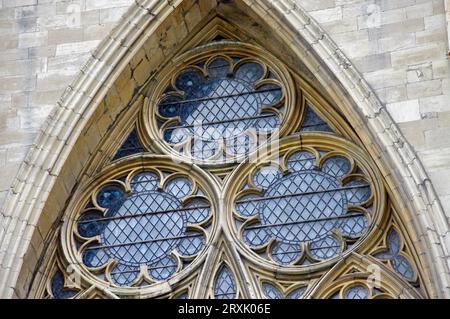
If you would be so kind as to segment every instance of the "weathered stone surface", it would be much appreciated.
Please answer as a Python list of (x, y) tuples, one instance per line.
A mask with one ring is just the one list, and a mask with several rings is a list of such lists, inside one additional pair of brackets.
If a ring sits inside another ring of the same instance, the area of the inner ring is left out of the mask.
[[(449, 35), (445, 12), (444, 0), (298, 0), (297, 3), (311, 13), (312, 17), (322, 25), (329, 36), (347, 56), (378, 96), (422, 161), (449, 217), (450, 179), (450, 101), (450, 66), (447, 54)], [(135, 4), (135, 0), (87, 0), (73, 1), (51, 0), (3, 0), (0, 5), (0, 136), (0, 208), (23, 160), (48, 115), (67, 86), (71, 84), (80, 70), (100, 41), (107, 38), (108, 34), (128, 7)], [(197, 9), (186, 13), (183, 21), (173, 21), (159, 43), (146, 44), (144, 48), (150, 67), (156, 67), (151, 58), (163, 56), (169, 52), (174, 42), (179, 41), (191, 31), (200, 18), (197, 11), (209, 6), (213, 1), (199, 1), (194, 5)], [(121, 99), (125, 104), (133, 93), (133, 84), (143, 84), (147, 75), (138, 61), (134, 61), (126, 77), (121, 80), (113, 98), (113, 93), (106, 99)], [(105, 128), (108, 118), (98, 125)], [(93, 145), (85, 145), (87, 153)]]

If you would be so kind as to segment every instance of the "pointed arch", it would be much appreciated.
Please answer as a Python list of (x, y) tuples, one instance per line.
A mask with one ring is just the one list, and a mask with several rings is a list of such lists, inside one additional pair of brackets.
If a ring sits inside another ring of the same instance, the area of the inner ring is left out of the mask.
[[(124, 108), (131, 107), (140, 96), (135, 94), (145, 84), (144, 71), (173, 52), (204, 17), (218, 12), (230, 10), (230, 6), (212, 1), (174, 1), (142, 0), (134, 3), (122, 21), (102, 43), (82, 69), (80, 75), (64, 94), (26, 158), (7, 200), (0, 222), (4, 226), (0, 231), (0, 285), (1, 297), (24, 296), (36, 267), (42, 261), (40, 257), (47, 240), (47, 235), (58, 223), (67, 199), (74, 186), (85, 181), (99, 169), (91, 167), (91, 171), (82, 171), (87, 162), (91, 161), (94, 150), (114, 117)], [(378, 166), (385, 179), (393, 186), (392, 199), (406, 206), (398, 214), (417, 234), (415, 241), (421, 249), (420, 254), (426, 257), (426, 265), (435, 286), (432, 296), (449, 297), (448, 265), (442, 257), (448, 255), (450, 229), (435, 192), (418, 159), (378, 99), (353, 66), (317, 23), (313, 20), (292, 0), (271, 1), (267, 0), (258, 1), (242, 0), (233, 4), (270, 25), (272, 31), (271, 36), (276, 37), (289, 47), (294, 57), (315, 73), (318, 83), (330, 98), (340, 100), (341, 112), (345, 115), (373, 158), (383, 158), (384, 162)], [(187, 12), (193, 7), (202, 14), (190, 16), (180, 32), (167, 32), (169, 46), (161, 48), (148, 40), (158, 32), (163, 33), (169, 19), (182, 12)], [(101, 116), (107, 108), (111, 112), (106, 116)], [(151, 61), (145, 58), (146, 54), (151, 54)], [(121, 106), (111, 110), (111, 105)], [(403, 185), (401, 189), (394, 185)]]

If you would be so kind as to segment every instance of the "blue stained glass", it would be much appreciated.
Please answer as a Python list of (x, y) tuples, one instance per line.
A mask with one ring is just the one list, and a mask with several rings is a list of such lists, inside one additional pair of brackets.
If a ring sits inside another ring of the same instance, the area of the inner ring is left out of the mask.
[(226, 265), (222, 265), (217, 274), (215, 279), (214, 288), (214, 295), (216, 299), (232, 299), (236, 298), (237, 291), (236, 290), (236, 285), (233, 276), (230, 271)]
[(343, 176), (349, 173), (351, 166), (350, 162), (347, 158), (340, 156), (335, 156), (325, 161), (322, 167), (322, 171), (330, 175), (338, 178)]
[(184, 178), (176, 178), (171, 180), (166, 184), (165, 191), (171, 194), (177, 198), (181, 199), (185, 197), (191, 193), (192, 189), (192, 184), (188, 179)]
[(176, 272), (178, 263), (172, 256), (170, 256), (162, 259), (150, 265), (148, 269), (149, 270), (149, 274), (154, 280), (161, 281), (166, 280), (169, 278)]
[(133, 191), (134, 192), (152, 191), (157, 190), (159, 182), (159, 177), (157, 174), (150, 172), (145, 172), (137, 175), (133, 177), (130, 184)]
[(240, 215), (244, 217), (247, 217), (254, 216), (259, 213), (258, 212), (259, 203), (257, 202), (251, 200), (253, 199), (261, 198), (261, 196), (254, 194), (249, 194), (243, 196), (239, 198), (236, 204), (236, 212)]
[(215, 78), (223, 78), (227, 76), (230, 70), (230, 65), (226, 59), (224, 58), (217, 58), (210, 62), (208, 66), (208, 72), (210, 77)]
[(159, 175), (153, 172), (141, 172), (132, 178), (130, 183), (132, 192), (125, 197), (122, 190), (115, 186), (105, 186), (98, 195), (98, 201), (107, 208), (106, 214), (90, 210), (81, 216), (77, 225), (80, 235), (87, 237), (99, 236), (100, 240), (86, 247), (82, 253), (82, 260), (87, 267), (96, 268), (103, 266), (111, 259), (115, 260), (117, 264), (111, 274), (111, 280), (118, 286), (128, 286), (136, 283), (136, 279), (140, 272), (140, 267), (144, 265), (148, 266), (150, 276), (156, 280), (165, 280), (174, 274), (178, 268), (178, 261), (171, 256), (172, 252), (178, 251), (185, 256), (193, 256), (197, 254), (205, 247), (205, 234), (194, 231), (188, 231), (188, 223), (200, 223), (206, 221), (211, 212), (209, 202), (204, 198), (197, 198), (185, 205), (180, 201), (192, 192), (193, 188), (192, 182), (187, 178), (179, 176), (169, 180), (164, 189), (159, 189), (160, 181)]
[(262, 285), (263, 291), (267, 299), (298, 299), (303, 295), (306, 290), (306, 287), (303, 287), (297, 288), (292, 291), (285, 296), (284, 295), (278, 288), (271, 284), (267, 283), (263, 283)]
[(391, 229), (388, 235), (387, 242), (388, 246), (388, 250), (377, 253), (374, 257), (385, 260), (391, 260), (392, 265), (395, 271), (406, 279), (413, 282), (416, 278), (416, 272), (407, 258), (403, 257), (400, 253), (402, 245), (402, 241), (398, 233), (393, 229)]
[(266, 192), (265, 196), (269, 197), (277, 197), (277, 199), (264, 201), (260, 209), (260, 216), (262, 224), (267, 225), (274, 225), (270, 229), (274, 237), (286, 243), (294, 243), (299, 244), (306, 241), (316, 240), (325, 236), (337, 226), (337, 218), (332, 218), (345, 214), (345, 199), (344, 194), (340, 191), (326, 191), (333, 190), (339, 187), (337, 181), (322, 173), (313, 171), (301, 171), (290, 174), (274, 184), (270, 186)]
[(240, 136), (232, 138), (229, 139), (229, 143), (226, 144), (227, 152), (233, 155), (240, 155), (249, 154), (256, 147), (256, 143), (252, 137), (248, 135), (240, 135)]
[(412, 281), (416, 278), (415, 272), (408, 260), (404, 257), (400, 255), (399, 255), (392, 259), (392, 263), (394, 270), (404, 277), (405, 278), (410, 281)]
[(290, 173), (283, 175), (278, 169), (257, 169), (252, 178), (256, 185), (264, 191), (263, 195), (249, 194), (240, 197), (235, 203), (236, 213), (243, 217), (259, 216), (260, 224), (249, 226), (243, 231), (243, 241), (251, 248), (259, 247), (273, 239), (277, 242), (272, 247), (271, 255), (273, 261), (282, 265), (288, 265), (299, 259), (301, 254), (300, 247), (303, 243), (309, 243), (309, 250), (310, 256), (317, 260), (326, 260), (339, 255), (344, 247), (341, 240), (331, 235), (334, 230), (340, 229), (344, 236), (352, 238), (361, 237), (368, 228), (369, 219), (361, 212), (356, 210), (349, 211), (349, 199), (352, 205), (357, 205), (366, 200), (370, 197), (370, 186), (366, 181), (358, 180), (342, 185), (341, 177), (349, 173), (351, 166), (350, 161), (342, 156), (331, 157), (325, 161), (322, 167), (322, 172), (315, 167), (315, 155), (305, 151), (300, 151), (290, 155), (285, 163)]
[(202, 159), (206, 159), (212, 157), (216, 152), (218, 148), (218, 147), (215, 141), (206, 141), (199, 139), (195, 139), (195, 140), (192, 147), (191, 152), (192, 157)]
[(324, 260), (329, 259), (339, 254), (341, 250), (341, 243), (333, 236), (328, 236), (324, 238), (311, 243), (309, 249), (311, 255), (315, 258), (319, 260)]
[(113, 159), (114, 160), (120, 159), (120, 158), (131, 155), (144, 152), (144, 149), (138, 137), (136, 130), (133, 130), (129, 135), (125, 141), (123, 143), (115, 155)]
[(104, 230), (106, 226), (106, 222), (100, 221), (98, 220), (104, 217), (100, 212), (90, 212), (84, 214), (81, 216), (77, 225), (78, 232), (81, 236), (86, 237), (92, 237), (100, 235)]
[(84, 252), (82, 258), (85, 265), (92, 268), (97, 268), (102, 266), (106, 264), (106, 263), (109, 259), (109, 257), (105, 252), (103, 248), (100, 248), (96, 249), (89, 249)]
[(189, 296), (187, 292), (184, 292), (182, 293), (175, 298), (176, 299), (189, 299)]
[(253, 178), (255, 185), (262, 188), (266, 188), (273, 183), (279, 179), (282, 175), (282, 173), (280, 169), (272, 167), (263, 167), (256, 171), (256, 172)]
[(346, 236), (354, 238), (360, 237), (368, 227), (368, 222), (367, 217), (363, 215), (359, 215), (341, 219), (340, 225), (339, 226), (343, 234)]
[(259, 96), (261, 100), (264, 105), (272, 105), (280, 101), (282, 94), (281, 88), (277, 85), (273, 84), (264, 84), (257, 89)]
[(326, 122), (319, 117), (312, 109), (310, 106), (307, 106), (305, 110), (303, 123), (302, 124), (300, 128), (300, 131), (310, 131), (329, 132), (333, 132), (333, 131)]
[(259, 247), (264, 245), (268, 243), (270, 239), (271, 238), (269, 233), (263, 228), (250, 228), (244, 230), (243, 235), (244, 242), (248, 244), (249, 246), (254, 247)]
[(369, 293), (368, 289), (364, 286), (360, 285), (356, 285), (347, 289), (344, 295), (345, 299), (368, 299), (369, 297)]
[(200, 199), (196, 199), (186, 204), (186, 208), (194, 208), (199, 207), (196, 209), (189, 209), (187, 212), (186, 217), (188, 222), (192, 224), (200, 224), (207, 220), (211, 213), (210, 205), (209, 204), (206, 200)]
[(388, 240), (389, 248), (391, 252), (393, 255), (397, 255), (400, 252), (401, 248), (401, 244), (402, 242), (399, 235), (396, 231), (392, 229), (389, 234), (388, 236)]
[(111, 273), (111, 277), (114, 283), (119, 286), (128, 286), (132, 284), (136, 279), (139, 274), (140, 270), (139, 268), (134, 267), (130, 267), (122, 264), (118, 264), (112, 271)]
[(254, 62), (245, 62), (241, 64), (240, 64), (235, 72), (235, 78), (240, 79), (247, 82), (252, 83), (262, 79), (263, 75), (264, 75), (264, 71), (263, 67), (259, 64)]
[(110, 208), (121, 203), (124, 199), (124, 193), (122, 189), (120, 187), (111, 185), (112, 186), (107, 186), (103, 188), (100, 192), (97, 197), (97, 203), (102, 207), (106, 208)]
[(178, 116), (180, 109), (180, 103), (178, 103), (182, 100), (180, 97), (174, 96), (168, 96), (167, 98), (163, 99), (160, 105), (159, 106), (159, 113), (161, 116), (168, 117), (173, 117)]
[(268, 283), (263, 283), (262, 285), (263, 291), (267, 299), (284, 299), (284, 296), (280, 290), (273, 285)]
[(197, 232), (187, 232), (186, 235), (187, 237), (182, 239), (179, 244), (177, 249), (180, 254), (184, 256), (193, 256), (200, 252), (202, 248), (203, 248), (205, 243), (205, 239), (204, 234)]
[(164, 140), (169, 142), (172, 144), (178, 144), (183, 142), (186, 141), (189, 136), (191, 136), (191, 131), (190, 133), (189, 129), (184, 128), (180, 127), (182, 128), (170, 128), (164, 131)]
[(371, 189), (367, 182), (361, 179), (355, 179), (346, 184), (346, 187), (354, 187), (356, 188), (350, 189), (346, 192), (348, 202), (354, 205), (356, 205), (361, 204), (365, 202), (370, 198), (371, 194)]
[(299, 258), (301, 253), (301, 249), (300, 245), (291, 244), (287, 244), (282, 242), (278, 242), (274, 244), (272, 251), (272, 259), (276, 262), (282, 265), (287, 265), (291, 264)]
[(310, 170), (314, 168), (315, 162), (315, 156), (312, 154), (308, 152), (304, 151), (300, 151), (293, 154), (287, 159), (287, 163), (286, 164), (288, 169), (292, 171)]
[[(111, 255), (122, 263), (128, 265), (139, 265), (143, 263), (152, 262), (167, 255), (178, 245), (179, 241), (177, 237), (182, 236), (185, 230), (185, 223), (182, 212), (177, 210), (181, 207), (181, 203), (175, 198), (165, 193), (154, 192), (150, 193), (140, 193), (130, 196), (124, 204), (123, 210), (119, 209), (114, 215), (114, 217), (131, 215), (148, 212), (154, 213), (127, 219), (115, 219), (110, 221), (102, 235), (103, 241), (106, 245), (112, 245), (107, 250)], [(133, 244), (116, 246), (128, 242)]]
[(178, 90), (183, 91), (184, 91), (189, 98), (192, 98), (199, 85), (203, 80), (203, 76), (200, 71), (192, 69), (188, 69), (190, 70), (183, 71), (177, 78), (176, 77), (175, 84)]
[(300, 299), (298, 298), (302, 297), (306, 290), (306, 287), (302, 287), (298, 288), (289, 293), (286, 297), (286, 299)]
[(69, 299), (73, 297), (77, 294), (77, 291), (70, 289), (65, 288), (64, 285), (64, 278), (63, 274), (59, 271), (57, 271), (54, 275), (51, 281), (51, 290), (54, 298), (57, 299)]
[[(246, 62), (238, 66), (233, 74), (229, 74), (231, 67), (226, 58), (218, 57), (208, 65), (208, 76), (204, 76), (199, 70), (190, 69), (182, 71), (175, 80), (178, 93), (172, 92), (173, 98), (167, 97), (158, 106), (159, 114), (166, 117), (174, 117), (179, 116), (180, 122), (165, 128), (163, 134), (166, 141), (172, 144), (186, 143), (191, 136), (195, 139), (193, 144), (185, 147), (191, 148), (188, 152), (192, 157), (204, 160), (212, 157), (219, 151), (218, 142), (224, 141), (225, 148), (231, 156), (247, 154), (256, 147), (254, 142), (245, 137), (239, 140), (235, 139), (251, 128), (267, 132), (271, 132), (280, 125), (280, 119), (278, 114), (263, 113), (262, 106), (272, 104), (282, 99), (282, 91), (278, 84), (266, 84), (258, 88), (254, 87), (256, 83), (265, 76), (263, 67), (255, 62)], [(180, 101), (179, 93), (185, 94)]]

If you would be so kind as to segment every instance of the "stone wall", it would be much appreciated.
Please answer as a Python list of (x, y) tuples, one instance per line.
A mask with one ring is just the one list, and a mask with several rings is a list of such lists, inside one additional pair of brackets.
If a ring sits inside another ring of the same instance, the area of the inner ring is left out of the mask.
[(450, 60), (448, 55), (448, 39), (445, 0), (375, 0), (371, 1), (333, 0), (316, 1), (312, 0), (299, 0), (299, 4), (305, 8), (328, 32), (331, 37), (360, 71), (385, 105), (393, 118), (399, 125), (406, 138), (415, 149), (430, 177), (445, 209), (450, 214)]
[[(421, 158), (432, 180), (446, 210), (450, 211), (450, 162), (450, 66), (448, 55), (448, 41), (445, 0), (297, 0), (298, 4), (310, 13), (328, 32), (331, 37), (358, 68), (368, 82), (376, 92)], [(134, 0), (2, 0), (0, 12), (0, 163), (2, 177), (0, 181), (0, 204), (4, 202), (6, 195), (19, 167), (45, 119), (63, 91), (71, 82), (92, 51), (117, 22)]]
[(0, 175), (0, 207), (1, 207), (21, 163), (38, 133), (41, 126), (65, 89), (73, 80), (83, 64), (89, 59), (90, 53), (110, 31), (134, 0), (1, 0), (0, 5)]
[[(361, 73), (375, 91), (421, 159), (446, 211), (450, 214), (450, 117), (450, 66), (448, 56), (448, 39), (445, 0), (297, 0), (298, 5), (306, 9), (323, 27)], [(133, 0), (79, 0), (75, 1), (31, 0), (2, 0), (0, 14), (1, 39), (0, 44), (0, 188), (0, 207), (28, 150), (39, 132), (46, 117), (56, 104), (60, 95), (72, 81), (101, 39), (105, 38)]]

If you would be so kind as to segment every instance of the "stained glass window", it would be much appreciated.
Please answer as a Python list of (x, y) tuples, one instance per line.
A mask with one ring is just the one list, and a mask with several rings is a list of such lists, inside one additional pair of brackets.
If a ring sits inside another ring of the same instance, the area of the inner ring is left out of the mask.
[(173, 118), (177, 121), (170, 121), (168, 125), (164, 125), (163, 132), (164, 139), (167, 143), (181, 152), (188, 153), (194, 158), (202, 160), (211, 159), (223, 159), (246, 155), (256, 147), (255, 133), (269, 134), (279, 127), (284, 112), (283, 105), (283, 90), (281, 85), (274, 74), (267, 70), (267, 66), (256, 60), (239, 56), (223, 55), (212, 59), (199, 61), (194, 65), (188, 67), (178, 73), (173, 80), (173, 85), (169, 86), (157, 107), (160, 121), (165, 122)]
[(306, 290), (306, 287), (295, 288), (286, 294), (284, 293), (278, 288), (272, 284), (265, 282), (262, 285), (262, 289), (266, 298), (269, 299), (299, 299), (303, 295)]
[(144, 149), (140, 141), (137, 133), (135, 129), (129, 135), (125, 141), (123, 143), (115, 155), (113, 159), (114, 160), (116, 160), (121, 158), (127, 156), (144, 152)]
[[(271, 260), (280, 265), (289, 265), (301, 263), (305, 258), (312, 262), (326, 260), (337, 256), (344, 250), (345, 242), (341, 236), (336, 236), (336, 229), (347, 238), (357, 239), (364, 234), (369, 225), (368, 216), (362, 211), (351, 208), (362, 205), (371, 197), (371, 188), (369, 183), (360, 177), (356, 177), (349, 182), (343, 183), (344, 177), (351, 175), (352, 164), (346, 157), (338, 155), (325, 158), (320, 168), (316, 167), (317, 162), (314, 154), (306, 151), (297, 151), (284, 158), (288, 171), (284, 174), (279, 167), (263, 166), (255, 170), (252, 176), (252, 181), (255, 187), (252, 194), (248, 188), (235, 202), (235, 208), (238, 218), (250, 219), (252, 223), (246, 223), (241, 227), (242, 239), (249, 248), (259, 251), (266, 246)], [(306, 243), (308, 251), (302, 251)]]
[(51, 290), (52, 294), (55, 299), (68, 299), (74, 297), (77, 293), (77, 291), (64, 287), (64, 276), (61, 271), (57, 271), (51, 280)]
[(77, 223), (78, 234), (83, 238), (99, 238), (98, 242), (88, 245), (83, 251), (83, 263), (88, 267), (93, 269), (102, 268), (109, 260), (115, 260), (115, 265), (109, 275), (114, 284), (120, 286), (129, 286), (137, 283), (141, 272), (141, 267), (145, 266), (151, 280), (158, 281), (168, 280), (182, 266), (177, 255), (190, 259), (198, 254), (205, 245), (205, 233), (197, 229), (193, 229), (189, 226), (203, 224), (211, 215), (210, 205), (207, 199), (201, 196), (192, 196), (189, 202), (182, 201), (194, 191), (193, 184), (189, 178), (176, 175), (172, 178), (167, 179), (163, 186), (160, 185), (160, 177), (154, 172), (141, 172), (133, 177), (130, 181), (131, 192), (126, 192), (123, 186), (116, 184), (107, 185), (100, 189), (96, 197), (96, 203), (107, 212), (103, 214), (99, 209), (89, 208), (82, 214)]
[(375, 256), (376, 257), (383, 260), (390, 260), (392, 266), (396, 272), (409, 281), (413, 282), (417, 279), (416, 273), (414, 269), (411, 264), (406, 257), (402, 255), (401, 251), (402, 245), (402, 241), (398, 233), (395, 229), (391, 229), (387, 237), (388, 250), (377, 253)]
[(309, 105), (307, 105), (304, 114), (304, 118), (301, 126), (300, 129), (301, 132), (309, 132), (313, 131), (324, 132), (333, 132), (333, 131), (327, 123), (320, 117), (319, 117)]
[[(344, 282), (332, 277), (337, 263), (365, 251), (375, 257), (413, 285), (419, 286), (418, 268), (397, 228), (380, 234), (378, 226), (387, 224), (384, 214), (389, 213), (385, 187), (376, 167), (359, 147), (332, 130), (321, 114), (327, 114), (320, 105), (304, 104), (305, 93), (285, 67), (252, 45), (224, 42), (220, 37), (215, 41), (173, 60), (155, 83), (141, 91), (149, 95), (138, 120), (139, 128), (131, 131), (113, 157), (114, 162), (82, 186), (81, 197), (71, 201), (61, 238), (64, 263), (77, 266), (83, 279), (78, 290), (65, 287), (65, 275), (60, 271), (51, 274), (46, 282), (46, 296), (57, 298), (73, 298), (90, 287), (101, 287), (103, 292), (120, 297), (166, 297), (178, 299), (209, 297), (219, 299), (259, 296), (269, 299), (298, 299), (319, 296), (326, 298), (365, 299), (395, 295), (377, 288), (371, 288), (357, 275)], [(227, 160), (242, 157), (242, 165)], [(253, 278), (246, 283), (239, 282), (236, 278)], [(261, 143), (273, 142), (267, 150)], [(233, 245), (228, 251), (221, 245)]]
[(218, 271), (215, 279), (214, 288), (214, 297), (217, 299), (233, 299), (237, 297), (237, 293), (235, 281), (233, 276), (228, 267), (224, 263)]

